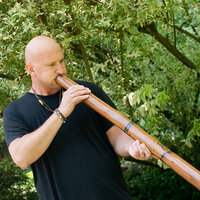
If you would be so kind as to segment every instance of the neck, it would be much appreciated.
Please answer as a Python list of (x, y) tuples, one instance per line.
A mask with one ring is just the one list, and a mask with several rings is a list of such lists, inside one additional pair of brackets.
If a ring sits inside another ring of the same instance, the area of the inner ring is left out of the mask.
[(29, 92), (34, 93), (34, 90), (36, 94), (45, 96), (52, 95), (56, 93), (60, 90), (60, 86), (59, 88), (45, 88), (37, 87), (33, 85), (32, 85), (30, 90), (29, 91)]

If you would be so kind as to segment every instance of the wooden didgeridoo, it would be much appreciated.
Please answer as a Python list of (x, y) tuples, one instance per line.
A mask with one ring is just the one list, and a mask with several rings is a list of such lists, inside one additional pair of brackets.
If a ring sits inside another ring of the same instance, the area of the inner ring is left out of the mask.
[[(142, 144), (143, 143), (148, 147), (152, 154), (165, 163), (177, 173), (181, 176), (187, 181), (200, 190), (200, 172), (195, 168), (187, 162), (167, 148), (161, 144), (141, 128), (137, 125), (132, 123), (128, 118), (118, 111), (107, 104), (91, 93), (88, 99), (83, 101), (86, 104), (101, 115), (110, 121), (117, 126), (135, 140), (139, 140)], [(63, 75), (58, 75), (56, 80), (59, 85), (66, 89), (73, 85), (77, 85), (78, 84), (67, 77)]]

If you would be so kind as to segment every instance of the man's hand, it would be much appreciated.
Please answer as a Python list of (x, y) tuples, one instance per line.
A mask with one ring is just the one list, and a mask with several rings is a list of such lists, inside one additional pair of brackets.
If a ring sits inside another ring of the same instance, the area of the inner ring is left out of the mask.
[(114, 126), (111, 127), (106, 133), (108, 137), (108, 138), (117, 154), (123, 157), (131, 156), (132, 157), (139, 160), (148, 160), (152, 155), (148, 148), (147, 148), (145, 144), (140, 144), (140, 143), (137, 139), (136, 141), (124, 132), (118, 127), (114, 125)]
[(144, 143), (141, 144), (138, 140), (134, 141), (131, 141), (129, 145), (128, 146), (128, 152), (130, 156), (136, 159), (141, 160), (146, 160), (150, 159), (152, 155), (151, 154), (151, 153)]
[(87, 88), (83, 86), (79, 85), (73, 85), (66, 91), (65, 91), (60, 105), (59, 108), (58, 108), (65, 117), (69, 116), (74, 109), (77, 104), (88, 98), (90, 93), (91, 93), (90, 89)]

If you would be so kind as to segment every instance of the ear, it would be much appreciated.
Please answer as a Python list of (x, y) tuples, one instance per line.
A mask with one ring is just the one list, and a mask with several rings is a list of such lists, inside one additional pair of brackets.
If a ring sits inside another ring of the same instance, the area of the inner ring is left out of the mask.
[(25, 65), (26, 71), (27, 69), (28, 74), (32, 75), (34, 72), (34, 66), (32, 64), (28, 63)]

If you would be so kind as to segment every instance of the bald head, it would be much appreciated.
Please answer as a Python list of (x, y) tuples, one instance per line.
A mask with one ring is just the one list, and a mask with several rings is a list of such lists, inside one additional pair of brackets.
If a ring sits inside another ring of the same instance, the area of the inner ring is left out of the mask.
[(57, 49), (61, 50), (60, 46), (52, 39), (46, 36), (38, 36), (34, 38), (27, 44), (25, 51), (25, 57), (26, 63), (30, 63), (34, 64), (38, 62), (43, 55), (44, 54), (46, 54), (52, 47), (55, 48), (59, 48)]

